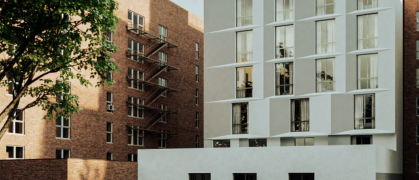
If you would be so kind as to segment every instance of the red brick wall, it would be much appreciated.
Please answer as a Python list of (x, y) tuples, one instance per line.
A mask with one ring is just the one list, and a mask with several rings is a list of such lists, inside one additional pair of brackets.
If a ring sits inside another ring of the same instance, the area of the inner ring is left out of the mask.
[[(158, 148), (158, 134), (145, 133), (144, 146), (133, 146), (127, 145), (127, 125), (138, 125), (149, 120), (153, 113), (146, 111), (144, 119), (129, 117), (127, 115), (128, 108), (126, 102), (128, 96), (143, 98), (153, 90), (146, 88), (144, 92), (128, 88), (128, 83), (126, 79), (128, 67), (146, 72), (155, 66), (139, 63), (128, 59), (125, 54), (128, 47), (128, 37), (144, 44), (146, 50), (151, 41), (126, 30), (128, 9), (145, 17), (145, 30), (158, 35), (158, 25), (160, 24), (168, 28), (168, 38), (178, 44), (177, 48), (165, 48), (160, 51), (168, 53), (168, 62), (180, 69), (162, 73), (158, 76), (167, 79), (169, 86), (175, 84), (179, 92), (169, 92), (167, 98), (160, 97), (156, 102), (167, 104), (169, 109), (175, 109), (178, 113), (169, 115), (167, 123), (157, 123), (176, 134), (168, 136), (167, 148), (195, 148), (196, 135), (199, 135), (199, 146), (203, 148), (203, 20), (195, 16), (168, 0), (118, 0), (119, 8), (116, 12), (119, 22), (114, 38), (114, 43), (120, 49), (113, 53), (114, 61), (121, 72), (113, 74), (115, 82), (113, 86), (108, 86), (96, 88), (92, 87), (87, 88), (80, 86), (78, 80), (71, 80), (72, 86), (71, 92), (78, 95), (83, 112), (71, 115), (71, 140), (55, 139), (55, 120), (42, 120), (44, 113), (38, 106), (25, 111), (25, 135), (16, 135), (6, 134), (0, 142), (0, 159), (6, 159), (6, 145), (25, 146), (25, 159), (34, 159), (55, 158), (55, 149), (71, 149), (71, 158), (106, 159), (106, 152), (112, 152), (114, 160), (127, 161), (129, 153), (136, 154), (138, 149)], [(106, 91), (113, 91), (114, 99), (115, 112), (111, 113), (106, 112)], [(113, 122), (113, 144), (106, 144), (106, 122)], [(6, 95), (5, 88), (0, 95), (0, 102), (9, 102), (12, 98)], [(199, 42), (199, 61), (195, 57), (195, 42)], [(195, 89), (199, 89), (199, 106), (195, 105)], [(195, 127), (195, 112), (199, 112), (199, 128)], [(195, 66), (199, 66), (199, 83), (195, 79)], [(25, 97), (21, 104), (31, 101), (29, 97)], [(58, 75), (50, 75), (51, 79), (55, 80)], [(1, 110), (7, 104), (3, 103), (0, 107)], [(153, 58), (158, 60), (158, 53)], [(82, 73), (88, 76), (88, 71)], [(91, 84), (96, 84), (94, 79)]]
[(31, 160), (4, 160), (0, 161), (0, 179), (20, 179), (24, 180), (37, 179), (59, 179), (80, 180), (78, 179), (86, 180), (90, 179), (105, 180), (117, 179), (132, 180), (137, 180), (138, 167), (136, 162), (111, 161), (101, 160), (70, 159), (33, 159)]
[(419, 90), (416, 86), (416, 68), (419, 68), (418, 60), (416, 60), (416, 40), (419, 40), (419, 33), (416, 29), (416, 12), (419, 11), (419, 1), (415, 0), (405, 0), (404, 3), (404, 63), (404, 93), (403, 91), (404, 99), (404, 132), (403, 136), (404, 150), (404, 165), (403, 169), (404, 173), (404, 179), (408, 180), (411, 179), (419, 179), (419, 175), (416, 171), (416, 154), (419, 154), (419, 145), (416, 144), (416, 126), (419, 125), (419, 118), (416, 114), (416, 97), (419, 96)]

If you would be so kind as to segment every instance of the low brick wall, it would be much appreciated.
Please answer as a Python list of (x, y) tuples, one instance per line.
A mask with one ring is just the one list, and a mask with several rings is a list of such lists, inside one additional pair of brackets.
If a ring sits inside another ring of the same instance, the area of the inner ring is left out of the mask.
[(136, 180), (137, 178), (138, 167), (136, 162), (116, 161), (97, 160), (85, 159), (30, 159), (26, 160), (0, 160), (0, 179), (26, 179), (30, 180), (35, 179), (67, 179), (71, 180), (80, 179), (84, 180), (91, 179), (104, 180), (113, 179)]

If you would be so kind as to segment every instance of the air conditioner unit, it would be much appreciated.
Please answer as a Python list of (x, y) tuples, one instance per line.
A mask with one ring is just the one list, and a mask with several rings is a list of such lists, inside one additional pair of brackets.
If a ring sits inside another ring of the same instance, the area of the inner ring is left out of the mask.
[(114, 106), (112, 104), (108, 104), (107, 106), (107, 110), (110, 111), (114, 111)]

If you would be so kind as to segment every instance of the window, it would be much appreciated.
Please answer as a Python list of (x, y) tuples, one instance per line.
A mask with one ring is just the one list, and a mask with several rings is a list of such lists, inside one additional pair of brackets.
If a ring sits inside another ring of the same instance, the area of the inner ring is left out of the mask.
[(196, 82), (199, 82), (199, 68), (197, 65), (195, 69), (196, 71)]
[(167, 41), (167, 28), (161, 25), (159, 25), (159, 37), (161, 41), (162, 44), (164, 42)]
[(253, 22), (252, 3), (253, 0), (237, 0), (237, 6), (236, 11), (237, 9), (237, 15), (236, 26), (238, 27), (243, 26), (252, 25)]
[(107, 152), (107, 160), (112, 161), (113, 159), (113, 153), (111, 152)]
[(366, 9), (377, 8), (378, 6), (378, 0), (358, 0), (358, 10), (362, 10)]
[(267, 139), (249, 139), (249, 147), (267, 147)]
[(234, 180), (257, 180), (257, 174), (255, 173), (233, 173)]
[(416, 154), (416, 172), (419, 173), (419, 154)]
[(253, 60), (253, 31), (245, 31), (241, 32), (237, 32), (237, 46), (237, 63), (254, 61)]
[(7, 159), (24, 159), (24, 147), (16, 146), (6, 146)]
[(19, 86), (20, 79), (15, 78), (17, 77), (12, 77), (8, 75), (8, 82), (10, 85), (8, 88), (8, 93), (6, 94), (13, 95), (16, 93), (15, 87), (16, 88), (22, 88), (24, 84), (24, 80), (23, 79), (22, 86)]
[(233, 113), (232, 128), (232, 134), (248, 134), (248, 114), (249, 116), (248, 107), (248, 103), (236, 103), (232, 104)]
[(71, 30), (72, 25), (71, 24), (71, 16), (68, 14), (62, 13), (61, 15), (61, 19), (63, 19), (63, 29), (62, 27), (61, 33), (66, 33)]
[[(167, 79), (161, 78), (159, 76), (158, 81), (159, 86), (163, 87), (167, 87)], [(160, 96), (167, 97), (167, 92), (167, 91), (165, 92)], [(160, 91), (161, 93), (167, 89), (165, 88), (160, 88)]]
[(56, 85), (61, 86), (62, 86), (62, 87), (64, 90), (64, 94), (60, 95), (57, 95), (56, 98), (56, 102), (62, 101), (65, 100), (66, 97), (64, 96), (67, 94), (71, 94), (71, 86), (70, 82), (64, 82), (61, 80), (56, 80)]
[(159, 113), (161, 118), (160, 118), (159, 122), (167, 122), (167, 105), (165, 104), (161, 104), (161, 103), (159, 104), (161, 111)]
[(196, 54), (195, 52), (196, 56), (197, 61), (199, 58), (199, 43), (196, 43)]
[(217, 148), (230, 147), (230, 140), (213, 140), (213, 148)]
[[(416, 47), (417, 55), (417, 59), (419, 59), (419, 40), (416, 41), (416, 46), (417, 48)], [(418, 30), (419, 30), (419, 29), (418, 28)]]
[(240, 67), (236, 69), (237, 71), (236, 77), (237, 81), (236, 86), (236, 98), (243, 98), (252, 97), (253, 93), (252, 78), (252, 71), (253, 67)]
[(276, 88), (275, 91), (276, 95), (289, 95), (293, 94), (293, 64), (292, 62), (289, 62), (285, 63), (277, 63), (275, 68), (276, 72), (275, 71), (276, 76), (275, 83)]
[(138, 157), (137, 154), (128, 154), (128, 161), (137, 162), (138, 161)]
[(416, 111), (416, 115), (419, 116), (419, 97), (416, 97), (416, 109), (417, 107)]
[(144, 100), (137, 98), (132, 97), (128, 97), (128, 102), (132, 103), (129, 105), (128, 106), (128, 115), (129, 117), (133, 117), (144, 118), (144, 108), (139, 105), (144, 105)]
[(143, 146), (144, 144), (143, 145), (144, 139), (144, 131), (137, 130), (131, 129), (126, 130), (128, 131), (128, 145), (134, 145)]
[(362, 49), (377, 48), (378, 46), (378, 14), (370, 14), (368, 15), (358, 16), (358, 49)]
[(70, 150), (60, 149), (56, 149), (56, 159), (66, 159), (70, 158)]
[(199, 135), (196, 135), (196, 148), (199, 148)]
[(68, 117), (66, 118), (62, 116), (58, 116), (56, 119), (56, 138), (69, 139), (70, 139), (70, 116), (66, 116)]
[(375, 94), (367, 94), (363, 95), (355, 95), (355, 129), (374, 129), (375, 127)]
[(367, 89), (378, 88), (378, 54), (371, 54), (369, 55), (362, 55), (358, 56), (358, 89)]
[(419, 11), (417, 12), (416, 13), (416, 20), (417, 26), (417, 30), (419, 30)]
[(196, 112), (196, 128), (199, 128), (199, 112)]
[(314, 180), (314, 173), (289, 173), (289, 180)]
[(209, 173), (189, 173), (189, 180), (211, 180), (211, 174)]
[(13, 115), (16, 116), (9, 125), (8, 129), (8, 133), (13, 134), (24, 134), (24, 111), (17, 109), (14, 113)]
[(416, 144), (419, 145), (419, 126), (416, 126)]
[(167, 146), (167, 134), (165, 133), (160, 133), (159, 136), (159, 148), (166, 148)]
[[(161, 52), (159, 50), (159, 69), (166, 66), (167, 64), (167, 53)], [(167, 67), (166, 69), (163, 71), (167, 71)]]
[(276, 27), (276, 56), (277, 60), (279, 58), (294, 57), (294, 26), (292, 25), (288, 25), (290, 26), (286, 26)]
[(199, 91), (200, 90), (196, 89), (196, 105), (199, 105)]
[(107, 143), (112, 143), (113, 141), (113, 123), (109, 122), (107, 122)]
[(334, 64), (335, 58), (329, 58), (331, 59), (326, 59), (316, 60), (316, 88), (317, 92), (325, 92), (334, 91), (335, 89), (334, 70)]
[(292, 20), (293, 18), (293, 1), (295, 0), (276, 0), (276, 21)]
[(309, 110), (309, 99), (294, 99), (292, 100), (291, 101), (291, 132), (296, 132), (309, 131), (309, 119), (310, 115)]
[(129, 10), (128, 13), (128, 24), (131, 31), (137, 33), (137, 34), (141, 32), (139, 31), (144, 31), (144, 17), (139, 15), (136, 13)]
[(139, 57), (144, 55), (144, 45), (140, 43), (130, 39), (128, 39), (128, 49), (129, 59), (142, 63), (143, 63), (143, 60)]
[(318, 16), (321, 15), (334, 14), (335, 12), (335, 0), (317, 0), (317, 14)]
[(133, 88), (139, 90), (144, 90), (144, 84), (139, 82), (144, 80), (144, 73), (138, 70), (133, 69), (129, 68), (128, 69), (128, 76), (131, 80), (129, 82), (128, 88)]
[(417, 68), (416, 71), (416, 88), (419, 88), (419, 68)]
[(351, 144), (354, 145), (361, 145), (372, 144), (372, 137), (371, 135), (369, 136), (351, 136)]
[(107, 42), (112, 43), (113, 41), (113, 34), (110, 30), (108, 33), (107, 31)]
[(107, 112), (108, 112), (112, 113), (114, 109), (114, 107), (112, 103), (113, 103), (113, 93), (108, 91), (107, 94)]
[(333, 19), (334, 20), (330, 20), (320, 21), (316, 22), (317, 28), (317, 40), (316, 38), (317, 44), (317, 54), (330, 53), (336, 52), (335, 51), (335, 20)]
[(314, 138), (294, 138), (294, 146), (314, 146)]
[(107, 75), (107, 79), (108, 78), (112, 80), (113, 78), (113, 74), (111, 73), (107, 73), (106, 77)]

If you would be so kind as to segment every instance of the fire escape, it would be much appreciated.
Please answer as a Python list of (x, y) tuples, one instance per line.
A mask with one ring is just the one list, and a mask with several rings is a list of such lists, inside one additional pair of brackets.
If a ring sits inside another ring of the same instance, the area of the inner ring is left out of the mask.
[[(137, 56), (143, 63), (150, 64), (152, 68), (145, 72), (144, 73), (144, 77), (138, 79), (136, 78), (127, 77), (127, 81), (136, 81), (147, 86), (150, 91), (146, 96), (142, 98), (144, 100), (139, 104), (133, 104), (127, 100), (127, 105), (141, 107), (155, 114), (148, 118), (145, 117), (146, 122), (141, 122), (139, 126), (127, 125), (127, 128), (153, 133), (158, 133), (177, 134), (177, 110), (164, 106), (157, 102), (156, 102), (159, 98), (168, 93), (179, 92), (175, 86), (176, 82), (172, 82), (170, 87), (166, 82), (162, 82), (156, 77), (163, 72), (169, 72), (173, 70), (178, 70), (178, 68), (166, 62), (154, 59), (151, 57), (164, 48), (175, 48), (179, 46), (162, 35), (157, 36), (150, 32), (146, 32), (141, 26), (128, 24), (127, 27), (127, 31), (129, 31), (145, 38), (148, 40), (147, 47), (144, 51), (144, 53), (136, 53), (139, 51), (133, 50), (126, 50), (126, 56), (128, 57)], [(159, 123), (163, 118), (167, 118), (170, 113), (170, 120), (176, 121), (176, 132), (171, 132), (165, 123)]]

